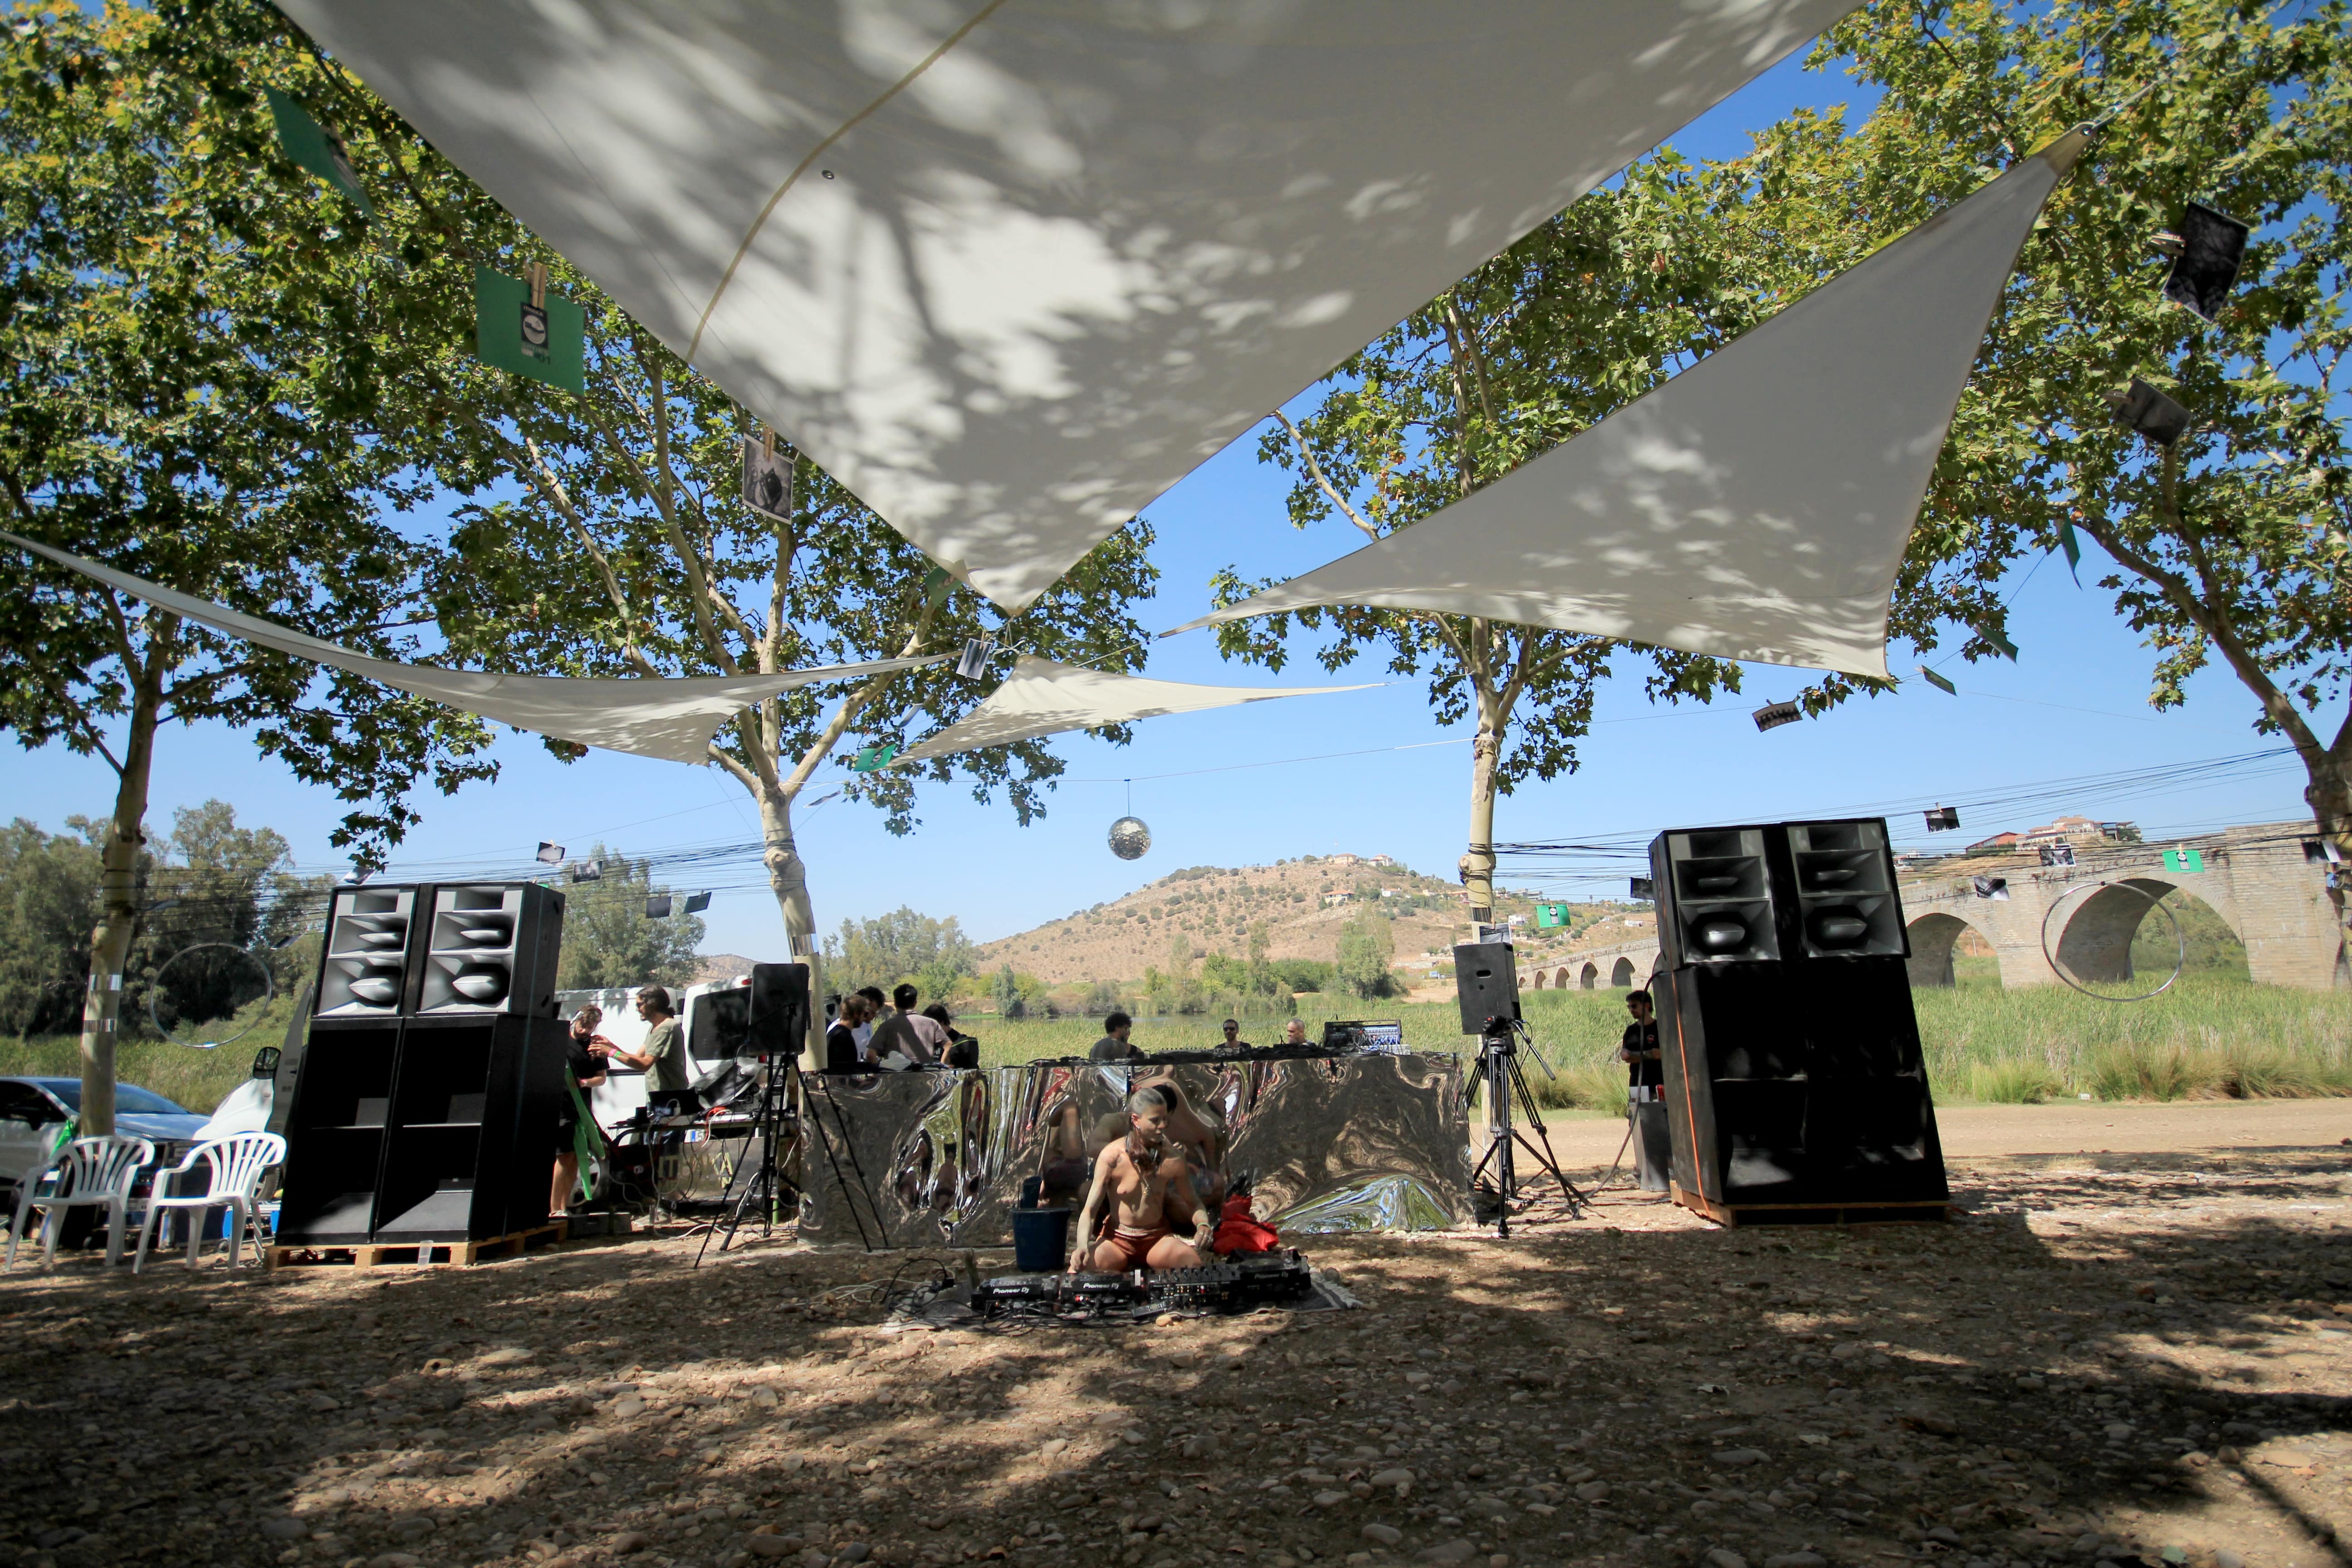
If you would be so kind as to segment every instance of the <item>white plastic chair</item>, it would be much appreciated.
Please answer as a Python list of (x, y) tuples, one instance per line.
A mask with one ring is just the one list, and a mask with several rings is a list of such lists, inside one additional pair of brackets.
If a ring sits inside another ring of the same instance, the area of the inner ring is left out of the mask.
[[(141, 1225), (133, 1265), (134, 1273), (142, 1272), (159, 1218), (172, 1211), (190, 1212), (186, 1263), (192, 1269), (198, 1261), (205, 1218), (213, 1206), (229, 1207), (231, 1226), (226, 1232), (229, 1268), (238, 1268), (245, 1237), (253, 1225), (258, 1186), (268, 1169), (284, 1162), (287, 1146), (283, 1137), (264, 1131), (241, 1133), (195, 1145), (176, 1167), (157, 1173)], [(209, 1167), (208, 1181), (202, 1194), (166, 1196), (173, 1178), (192, 1173), (200, 1163)], [(256, 1235), (254, 1245), (257, 1264), (264, 1256), (260, 1238)]]
[[(31, 1209), (44, 1211), (44, 1268), (52, 1266), (63, 1210), (77, 1206), (104, 1206), (108, 1220), (107, 1263), (120, 1262), (131, 1194), (142, 1169), (154, 1159), (153, 1144), (145, 1139), (119, 1136), (76, 1139), (47, 1164), (27, 1174), (19, 1186), (20, 1194), (1, 1272), (11, 1269)], [(46, 1194), (39, 1190), (54, 1175), (55, 1186)]]

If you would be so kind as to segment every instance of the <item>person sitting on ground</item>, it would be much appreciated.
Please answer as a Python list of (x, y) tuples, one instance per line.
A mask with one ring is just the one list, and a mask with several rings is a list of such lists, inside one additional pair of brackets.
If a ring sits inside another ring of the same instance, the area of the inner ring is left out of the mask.
[(919, 995), (917, 986), (902, 983), (894, 989), (893, 999), (896, 1010), (876, 1026), (868, 1049), (878, 1059), (886, 1059), (895, 1052), (918, 1066), (939, 1062), (950, 1044), (945, 1031), (936, 1021), (915, 1010)]
[[(567, 1037), (567, 1070), (581, 1094), (567, 1093), (558, 1103), (555, 1163), (550, 1202), (550, 1215), (562, 1215), (572, 1205), (579, 1176), (578, 1131), (581, 1121), (580, 1106), (591, 1103), (586, 1091), (604, 1083), (608, 1075), (604, 1057), (611, 1052), (613, 1043), (595, 1030), (603, 1016), (600, 1007), (587, 1003), (572, 1016)], [(592, 1121), (592, 1147), (595, 1139)]]
[(1133, 1022), (1128, 1014), (1116, 1010), (1105, 1018), (1105, 1036), (1093, 1046), (1089, 1052), (1089, 1059), (1095, 1061), (1113, 1061), (1139, 1058), (1143, 1053), (1129, 1042)]
[(1169, 1119), (1178, 1099), (1164, 1084), (1139, 1088), (1128, 1100), (1129, 1129), (1124, 1138), (1108, 1144), (1095, 1161), (1093, 1182), (1074, 1227), (1078, 1238), (1070, 1260), (1069, 1272), (1192, 1268), (1202, 1266), (1202, 1253), (1171, 1235), (1171, 1217), (1179, 1215), (1192, 1222), (1192, 1234), (1206, 1238), (1213, 1228), (1196, 1192), (1192, 1171), (1178, 1143), (1169, 1136)]
[(1222, 1024), (1222, 1037), (1218, 1048), (1228, 1050), (1255, 1048), (1252, 1043), (1239, 1038), (1239, 1026), (1237, 1020), (1229, 1017)]

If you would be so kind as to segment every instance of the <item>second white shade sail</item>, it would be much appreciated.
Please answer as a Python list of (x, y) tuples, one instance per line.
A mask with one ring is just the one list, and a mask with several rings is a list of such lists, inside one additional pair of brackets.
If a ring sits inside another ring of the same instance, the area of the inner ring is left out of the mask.
[(894, 758), (895, 766), (1061, 732), (1276, 699), (1368, 689), (1381, 682), (1329, 687), (1244, 688), (1181, 683), (1100, 671), (1024, 655), (1005, 680), (969, 716)]
[(1726, 658), (1883, 677), (1891, 595), (1909, 537), (1995, 306), (2045, 202), (2088, 138), (2074, 132), (1604, 421), (1462, 500), (1339, 560), (1176, 629), (1335, 604), (1440, 612), (1608, 636)]
[(610, 679), (547, 677), (446, 669), (373, 658), (0, 530), (1, 539), (174, 615), (290, 656), (330, 666), (512, 727), (604, 749), (688, 763), (704, 763), (718, 726), (743, 708), (791, 689), (824, 681), (849, 679), (942, 661), (952, 655), (883, 660), (758, 675)]

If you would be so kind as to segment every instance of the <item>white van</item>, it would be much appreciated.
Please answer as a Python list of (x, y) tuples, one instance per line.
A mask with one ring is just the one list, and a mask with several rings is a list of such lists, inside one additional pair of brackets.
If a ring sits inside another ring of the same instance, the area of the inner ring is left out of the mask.
[[(743, 979), (698, 984), (686, 988), (678, 1004), (688, 1053), (689, 1082), (745, 1054), (751, 979)], [(556, 995), (558, 1016), (568, 1020), (582, 1005), (593, 1003), (604, 1013), (597, 1032), (634, 1055), (641, 1050), (648, 1027), (634, 1005), (637, 987), (562, 991)], [(605, 1082), (590, 1091), (592, 1111), (599, 1124), (608, 1130), (630, 1121), (648, 1101), (646, 1072), (614, 1062), (609, 1065)]]

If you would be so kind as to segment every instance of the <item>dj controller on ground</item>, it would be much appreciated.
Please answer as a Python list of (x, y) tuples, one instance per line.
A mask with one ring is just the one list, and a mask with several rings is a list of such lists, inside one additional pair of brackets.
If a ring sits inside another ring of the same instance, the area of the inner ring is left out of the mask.
[(1008, 1275), (980, 1282), (973, 1289), (971, 1305), (986, 1318), (1018, 1313), (1052, 1315), (1130, 1310), (1181, 1310), (1232, 1313), (1301, 1300), (1314, 1290), (1311, 1267), (1294, 1248), (1238, 1257), (1194, 1269), (1101, 1273)]

